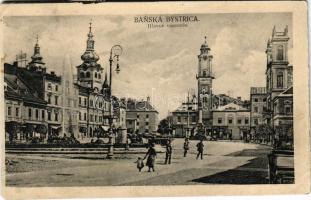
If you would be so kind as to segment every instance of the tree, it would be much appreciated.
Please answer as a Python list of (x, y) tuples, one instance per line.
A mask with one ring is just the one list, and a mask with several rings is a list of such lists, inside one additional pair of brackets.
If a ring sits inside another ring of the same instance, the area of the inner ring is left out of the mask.
[(265, 141), (269, 142), (270, 141), (270, 137), (274, 135), (274, 132), (271, 126), (267, 124), (259, 124), (261, 125), (257, 125), (255, 131), (255, 140), (260, 141)]
[(162, 119), (159, 123), (157, 132), (161, 134), (169, 134), (170, 132), (170, 128), (169, 121), (166, 119)]

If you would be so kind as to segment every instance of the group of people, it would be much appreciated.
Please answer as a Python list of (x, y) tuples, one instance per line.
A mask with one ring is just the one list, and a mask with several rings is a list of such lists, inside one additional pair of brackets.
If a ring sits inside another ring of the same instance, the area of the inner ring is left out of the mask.
[[(155, 160), (157, 155), (156, 151), (154, 147), (155, 147), (154, 143), (152, 143), (149, 148), (144, 158), (138, 157), (138, 160), (136, 161), (139, 172), (141, 172), (141, 171), (144, 166), (144, 161), (147, 157), (146, 165), (148, 168), (148, 172), (155, 171)], [(170, 139), (168, 139), (166, 145), (165, 161), (164, 164), (171, 164), (172, 148)], [(203, 158), (203, 153), (204, 147), (203, 140), (202, 138), (196, 146), (197, 148), (197, 154), (196, 159), (199, 159), (199, 156), (202, 160)], [(185, 138), (185, 140), (183, 144), (184, 156), (185, 158), (187, 155), (188, 150), (189, 152), (190, 147), (190, 143), (188, 138)]]

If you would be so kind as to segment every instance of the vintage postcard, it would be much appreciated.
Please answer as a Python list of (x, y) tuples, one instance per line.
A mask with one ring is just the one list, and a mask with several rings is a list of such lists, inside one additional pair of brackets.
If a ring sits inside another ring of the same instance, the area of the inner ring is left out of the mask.
[(1, 79), (2, 105), (0, 109), (2, 132), (2, 193), (6, 199), (38, 198), (172, 196), (271, 194), (300, 194), (309, 192), (310, 167), (308, 101), (307, 4), (303, 2), (172, 2), (168, 3), (129, 3), (86, 5), (70, 4), (1, 5)]

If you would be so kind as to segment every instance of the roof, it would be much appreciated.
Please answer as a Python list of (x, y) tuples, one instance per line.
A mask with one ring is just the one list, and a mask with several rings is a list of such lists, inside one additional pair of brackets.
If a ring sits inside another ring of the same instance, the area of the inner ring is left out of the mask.
[(24, 101), (27, 103), (31, 103), (44, 105), (48, 103), (47, 102), (35, 95), (27, 85), (25, 85), (23, 81), (19, 79), (16, 75), (9, 74), (5, 74), (4, 77), (5, 81), (7, 84), (7, 91), (5, 91), (5, 94), (6, 98), (11, 98)]
[(229, 103), (229, 104), (222, 106), (221, 106), (214, 110), (215, 111), (248, 111), (248, 109), (244, 108), (241, 106), (233, 103)]
[(267, 92), (266, 91), (266, 87), (251, 87), (250, 94), (266, 94)]
[(140, 101), (135, 100), (131, 99), (128, 99), (127, 103), (126, 101), (126, 110), (129, 111), (151, 111), (159, 113), (158, 112), (158, 111), (151, 105), (149, 101), (142, 100)]

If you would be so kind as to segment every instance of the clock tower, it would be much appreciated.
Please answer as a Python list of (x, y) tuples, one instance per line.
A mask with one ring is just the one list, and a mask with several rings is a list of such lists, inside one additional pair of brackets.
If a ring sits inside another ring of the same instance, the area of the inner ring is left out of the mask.
[(209, 48), (205, 36), (205, 40), (200, 49), (200, 53), (198, 56), (198, 73), (196, 77), (198, 81), (198, 110), (199, 114), (198, 119), (198, 124), (205, 126), (203, 127), (208, 127), (212, 125), (211, 123), (212, 119), (212, 115), (211, 111), (212, 107), (212, 81), (214, 78), (212, 72), (212, 61), (213, 57), (210, 53), (210, 48)]

